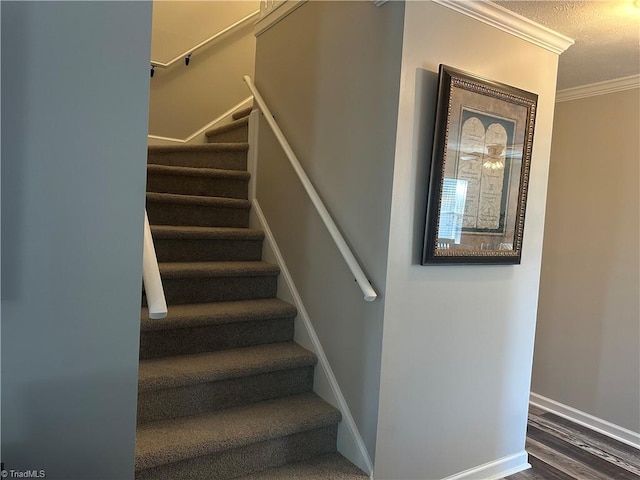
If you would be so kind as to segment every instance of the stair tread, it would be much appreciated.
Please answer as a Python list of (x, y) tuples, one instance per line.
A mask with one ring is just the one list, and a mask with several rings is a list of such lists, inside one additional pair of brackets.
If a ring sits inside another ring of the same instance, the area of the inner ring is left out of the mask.
[(316, 355), (293, 342), (286, 342), (190, 355), (186, 355), (145, 360), (140, 360), (138, 388), (140, 392), (192, 385), (283, 370), (316, 365)]
[(158, 225), (152, 225), (151, 230), (153, 238), (162, 239), (227, 239), (254, 240), (262, 240), (264, 237), (264, 232), (260, 230), (247, 228), (235, 227), (212, 227), (190, 226)]
[(224, 125), (210, 129), (205, 132), (205, 136), (207, 137), (241, 128), (243, 128), (248, 125), (248, 117), (243, 117), (232, 121)]
[(244, 108), (233, 113), (232, 116), (233, 119), (236, 120), (243, 118), (249, 115), (253, 109), (253, 105)]
[(162, 279), (181, 278), (210, 277), (253, 276), (270, 276), (279, 274), (280, 270), (278, 265), (260, 261), (225, 261), (221, 262), (168, 262), (158, 263)]
[(195, 176), (204, 177), (211, 177), (231, 179), (244, 180), (248, 181), (250, 177), (250, 173), (246, 171), (236, 170), (222, 169), (199, 167), (193, 167), (177, 166), (157, 164), (148, 164), (147, 169), (149, 173), (153, 173), (169, 175)]
[(364, 480), (370, 477), (338, 453), (330, 453), (323, 455), (313, 457), (304, 461), (291, 463), (285, 465), (280, 467), (271, 468), (251, 475), (239, 477), (235, 480)]
[(194, 144), (168, 145), (148, 145), (148, 153), (162, 153), (185, 152), (185, 153), (194, 152), (243, 151), (247, 151), (250, 145), (246, 142), (233, 142), (223, 143), (220, 142), (216, 143)]
[(296, 316), (297, 310), (293, 305), (277, 298), (242, 300), (238, 301), (192, 304), (174, 305), (169, 308), (167, 317), (163, 319), (148, 319), (148, 308), (142, 308), (141, 319), (141, 331), (163, 330), (179, 328), (187, 328), (240, 322), (264, 319), (287, 318), (292, 318)]
[(249, 209), (251, 204), (250, 200), (231, 198), (190, 195), (165, 193), (147, 192), (146, 197), (148, 201), (183, 204), (206, 206), (213, 206), (243, 209)]
[(135, 465), (137, 471), (185, 459), (209, 454), (338, 423), (341, 417), (340, 412), (312, 393), (306, 393), (197, 415), (139, 425), (137, 432)]

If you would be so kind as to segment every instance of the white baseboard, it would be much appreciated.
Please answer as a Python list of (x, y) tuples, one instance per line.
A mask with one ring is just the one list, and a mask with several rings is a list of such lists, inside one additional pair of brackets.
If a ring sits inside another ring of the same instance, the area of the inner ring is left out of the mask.
[(205, 132), (216, 126), (218, 124), (224, 121), (231, 119), (232, 114), (249, 104), (253, 100), (253, 96), (249, 96), (231, 108), (184, 139), (160, 136), (149, 134), (148, 137), (148, 143), (151, 145), (164, 145), (187, 144), (195, 144), (206, 143), (206, 139)]
[(264, 259), (278, 264), (281, 270), (280, 277), (285, 283), (278, 282), (278, 296), (294, 304), (298, 311), (298, 318), (296, 322), (296, 341), (317, 354), (320, 371), (316, 371), (316, 377), (314, 383), (314, 391), (325, 400), (340, 410), (343, 419), (338, 428), (338, 451), (346, 458), (373, 477), (373, 465), (365, 444), (362, 438), (325, 353), (290, 273), (257, 199), (253, 198), (252, 203), (250, 226), (261, 228), (265, 234), (265, 252)]
[(621, 442), (636, 448), (640, 449), (640, 434), (627, 429), (569, 406), (535, 393), (531, 392), (530, 397), (530, 404), (534, 406), (550, 412), (583, 426)]
[(528, 461), (528, 456), (527, 452), (523, 450), (522, 452), (512, 455), (490, 462), (484, 464), (447, 477), (442, 480), (498, 480), (508, 476), (532, 468)]
[(250, 174), (248, 189), (248, 198), (252, 199), (256, 198), (258, 167), (257, 169), (258, 153), (259, 131), (258, 129), (261, 112), (255, 108), (249, 115), (248, 130), (248, 137), (249, 149), (247, 153), (247, 170)]

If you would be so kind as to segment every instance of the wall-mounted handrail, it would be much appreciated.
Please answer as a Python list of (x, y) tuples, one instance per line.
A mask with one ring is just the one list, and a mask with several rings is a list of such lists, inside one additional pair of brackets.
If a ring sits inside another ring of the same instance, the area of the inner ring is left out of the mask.
[(159, 319), (167, 317), (167, 307), (156, 255), (150, 228), (146, 210), (145, 208), (144, 225), (143, 269), (143, 280), (147, 302), (149, 317), (153, 319)]
[(266, 120), (284, 151), (298, 177), (340, 252), (355, 278), (363, 293), (365, 301), (372, 301), (377, 298), (377, 294), (371, 285), (369, 281), (322, 201), (281, 130), (275, 121), (268, 107), (249, 76), (244, 76), (244, 80), (254, 97), (254, 100), (264, 115)]
[(215, 34), (193, 47), (187, 50), (166, 63), (152, 60), (150, 63), (154, 67), (165, 69), (182, 60), (186, 60), (194, 53), (201, 48), (215, 41), (224, 35), (246, 23), (260, 14), (260, 9), (253, 12)]

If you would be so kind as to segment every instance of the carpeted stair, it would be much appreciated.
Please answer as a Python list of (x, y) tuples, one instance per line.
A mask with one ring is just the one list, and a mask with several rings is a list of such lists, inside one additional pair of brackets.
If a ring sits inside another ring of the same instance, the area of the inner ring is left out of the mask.
[(249, 480), (361, 480), (369, 477), (336, 452), (336, 435), (341, 413), (312, 393), (315, 355), (293, 342), (295, 307), (276, 297), (278, 266), (261, 261), (263, 232), (249, 228), (249, 215), (247, 157), (248, 109), (237, 112), (230, 123), (206, 133), (209, 145), (149, 146), (147, 192), (147, 208), (169, 310), (167, 319), (151, 320), (144, 306), (141, 317), (140, 355), (135, 478), (139, 480), (179, 479), (200, 480), (244, 479)]

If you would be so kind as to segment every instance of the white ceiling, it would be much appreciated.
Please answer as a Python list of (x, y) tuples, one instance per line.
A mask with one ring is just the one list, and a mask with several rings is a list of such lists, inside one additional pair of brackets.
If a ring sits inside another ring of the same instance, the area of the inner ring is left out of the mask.
[(524, 1), (514, 0), (496, 0), (495, 3), (575, 40), (575, 44), (560, 55), (558, 77), (558, 90), (640, 74), (640, 8), (635, 7), (633, 0), (556, 1), (552, 0)]

